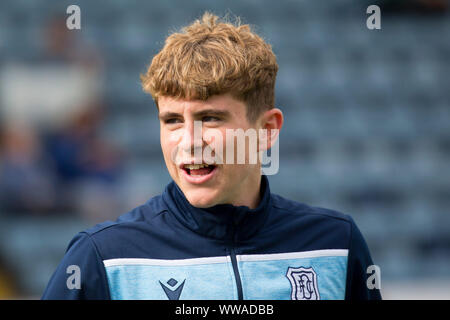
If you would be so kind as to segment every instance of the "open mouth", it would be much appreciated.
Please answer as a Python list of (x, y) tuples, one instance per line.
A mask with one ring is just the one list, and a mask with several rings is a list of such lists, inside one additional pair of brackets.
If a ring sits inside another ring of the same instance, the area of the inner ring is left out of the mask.
[(214, 170), (216, 166), (215, 165), (201, 164), (185, 164), (182, 169), (190, 176), (194, 177), (198, 177), (205, 176), (209, 174)]
[(212, 164), (201, 164), (182, 164), (180, 167), (184, 177), (187, 182), (194, 184), (202, 184), (212, 179), (215, 175), (219, 166)]

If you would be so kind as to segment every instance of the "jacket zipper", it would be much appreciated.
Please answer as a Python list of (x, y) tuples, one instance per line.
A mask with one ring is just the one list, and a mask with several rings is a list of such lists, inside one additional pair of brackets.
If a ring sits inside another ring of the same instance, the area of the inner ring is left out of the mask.
[(237, 287), (238, 295), (238, 300), (243, 300), (243, 293), (242, 284), (239, 272), (236, 255), (234, 248), (230, 248), (230, 255), (233, 269)]
[(236, 282), (238, 294), (238, 300), (243, 300), (243, 292), (241, 279), (237, 262), (237, 259), (234, 246), (235, 246), (236, 240), (236, 234), (235, 225), (232, 229), (232, 245), (229, 251), (233, 270)]

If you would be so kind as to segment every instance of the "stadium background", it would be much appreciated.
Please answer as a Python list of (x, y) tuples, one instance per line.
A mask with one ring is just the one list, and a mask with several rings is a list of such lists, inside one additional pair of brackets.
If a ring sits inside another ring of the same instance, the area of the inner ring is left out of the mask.
[[(103, 220), (112, 219), (161, 192), (169, 180), (159, 146), (159, 125), (153, 100), (141, 90), (139, 79), (171, 30), (176, 30), (197, 18), (206, 10), (222, 15), (240, 16), (272, 45), (280, 66), (275, 101), (285, 114), (285, 124), (280, 137), (280, 168), (278, 174), (269, 177), (274, 192), (308, 204), (336, 209), (352, 215), (366, 238), (376, 264), (380, 266), (382, 293), (386, 299), (407, 299), (450, 298), (450, 25), (448, 1), (360, 1), (354, 0), (312, 1), (297, 0), (283, 1), (254, 0), (232, 1), (50, 1), (2, 0), (0, 7), (0, 299), (39, 298), (71, 239), (78, 231)], [(81, 30), (68, 31), (66, 27), (66, 7), (76, 3), (81, 9)], [(368, 30), (366, 9), (371, 3), (381, 6), (381, 30)]]

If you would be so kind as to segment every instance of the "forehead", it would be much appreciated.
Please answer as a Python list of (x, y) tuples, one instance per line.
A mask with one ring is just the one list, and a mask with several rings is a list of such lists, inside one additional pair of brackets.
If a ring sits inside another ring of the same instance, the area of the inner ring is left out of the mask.
[(159, 113), (168, 112), (184, 113), (195, 112), (206, 109), (212, 109), (228, 111), (229, 113), (237, 116), (241, 116), (246, 114), (246, 108), (245, 103), (227, 94), (228, 95), (221, 95), (213, 96), (205, 101), (199, 100), (195, 100), (177, 99), (173, 97), (163, 96), (158, 98)]

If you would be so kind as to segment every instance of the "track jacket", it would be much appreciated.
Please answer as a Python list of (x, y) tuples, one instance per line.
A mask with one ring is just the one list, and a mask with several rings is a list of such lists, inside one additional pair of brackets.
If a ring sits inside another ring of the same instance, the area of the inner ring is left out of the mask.
[(368, 248), (361, 234), (351, 217), (335, 211), (313, 207), (283, 198), (270, 192), (268, 179), (263, 174), (261, 182), (261, 202), (257, 208), (224, 204), (205, 209), (193, 208), (173, 180), (161, 195), (152, 198), (146, 203), (123, 215), (113, 222), (104, 222), (77, 234), (70, 243), (62, 261), (51, 278), (42, 299), (164, 299), (174, 300), (221, 299), (311, 300), (324, 299), (381, 299), (380, 290), (367, 287), (368, 275), (367, 268), (373, 264)]

